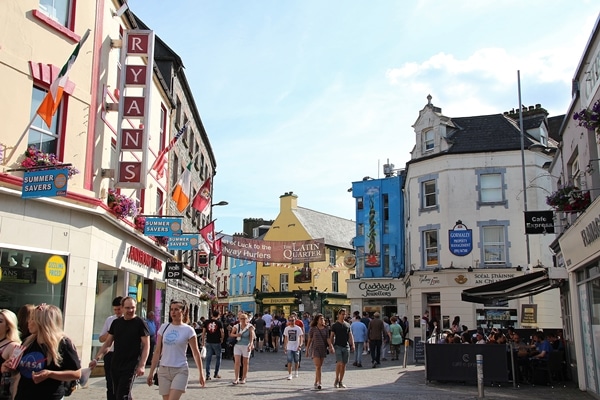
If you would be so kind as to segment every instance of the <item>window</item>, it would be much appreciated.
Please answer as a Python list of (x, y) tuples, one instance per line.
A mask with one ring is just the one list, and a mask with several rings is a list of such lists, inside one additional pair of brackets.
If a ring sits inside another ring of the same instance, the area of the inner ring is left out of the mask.
[(483, 228), (483, 250), (484, 264), (502, 264), (506, 263), (506, 249), (504, 237), (504, 226), (487, 226)]
[(267, 275), (262, 275), (261, 278), (261, 291), (264, 292), (268, 292), (269, 290), (269, 276)]
[(164, 203), (163, 205), (164, 198), (164, 194), (161, 189), (157, 189), (156, 196), (156, 205), (157, 209), (156, 211), (157, 215), (162, 215), (163, 213)]
[(332, 248), (330, 248), (329, 251), (329, 264), (332, 265), (336, 265), (336, 250)]
[(384, 244), (383, 247), (383, 255), (382, 259), (383, 269), (383, 275), (387, 277), (390, 273), (390, 248), (389, 244)]
[(430, 151), (434, 149), (434, 140), (435, 136), (433, 130), (429, 130), (423, 134), (423, 139), (424, 143), (423, 144), (424, 152), (426, 152)]
[(332, 292), (339, 292), (339, 286), (338, 288), (339, 282), (339, 272), (337, 271), (333, 271), (332, 274)]
[(424, 232), (425, 256), (426, 266), (433, 266), (439, 264), (438, 253), (438, 234), (437, 230), (430, 230)]
[(384, 194), (382, 195), (383, 205), (383, 222), (384, 220), (383, 227), (383, 233), (385, 234), (389, 233), (389, 198), (388, 194)]
[(60, 155), (58, 154), (59, 144), (59, 140), (58, 117), (61, 113), (62, 106), (58, 106), (60, 107), (52, 118), (51, 128), (48, 128), (46, 124), (36, 113), (47, 92), (45, 90), (33, 87), (31, 106), (31, 118), (35, 117), (34, 121), (29, 130), (28, 143), (28, 147), (34, 145), (37, 149), (47, 153), (54, 153), (61, 159)]
[(238, 294), (243, 295), (244, 293), (243, 281), (244, 276), (243, 273), (240, 273), (238, 276)]
[(485, 203), (496, 202), (503, 202), (502, 177), (500, 173), (494, 173), (492, 174), (482, 174), (480, 177), (480, 196), (481, 202)]
[(168, 153), (173, 153), (172, 156), (173, 162), (171, 168), (171, 181), (174, 185), (178, 180), (179, 174), (179, 159), (173, 150)]
[(286, 292), (288, 291), (289, 275), (290, 274), (280, 274), (280, 291), (282, 292)]
[(252, 276), (250, 272), (247, 272), (247, 288), (246, 293), (250, 294), (252, 292), (251, 289), (251, 282)]
[(360, 236), (364, 235), (364, 225), (363, 223), (359, 223), (358, 225), (357, 223), (357, 235)]
[(69, 23), (70, 5), (70, 0), (40, 0), (39, 5), (40, 11), (63, 26), (68, 27)]
[(581, 171), (580, 169), (578, 156), (573, 159), (573, 160), (568, 166), (569, 171), (570, 175), (572, 178), (572, 183), (577, 187), (581, 188)]
[(422, 197), (423, 204), (423, 208), (435, 207), (437, 205), (436, 200), (436, 180), (430, 180), (422, 183), (422, 187), (423, 199)]
[(357, 209), (361, 210), (362, 209), (364, 208), (364, 204), (363, 199), (362, 197), (358, 197), (357, 200)]
[(159, 152), (163, 150), (165, 148), (166, 144), (166, 139), (167, 117), (167, 111), (164, 105), (165, 104), (161, 104), (160, 110), (159, 133)]

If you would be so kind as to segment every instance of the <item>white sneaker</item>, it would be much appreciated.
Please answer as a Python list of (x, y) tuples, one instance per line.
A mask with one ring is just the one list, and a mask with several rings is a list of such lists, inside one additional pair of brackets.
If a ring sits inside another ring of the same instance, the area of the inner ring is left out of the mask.
[(292, 375), (290, 374), (287, 379), (288, 380), (292, 380)]
[(297, 371), (294, 376), (296, 378), (300, 377), (299, 376), (299, 374)]

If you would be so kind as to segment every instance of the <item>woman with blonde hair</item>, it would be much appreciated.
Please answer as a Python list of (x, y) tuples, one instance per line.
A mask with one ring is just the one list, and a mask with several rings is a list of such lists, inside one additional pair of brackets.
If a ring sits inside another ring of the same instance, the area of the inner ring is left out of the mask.
[[(248, 316), (242, 312), (239, 316), (238, 324), (234, 325), (229, 336), (232, 338), (236, 338), (236, 343), (234, 346), (234, 370), (235, 378), (232, 384), (245, 384), (246, 382), (249, 366), (250, 355), (252, 351), (255, 338), (254, 326), (248, 322)], [(242, 372), (243, 372), (241, 377), (239, 376), (242, 363), (242, 358), (244, 358)]]
[(189, 380), (189, 370), (186, 351), (189, 344), (199, 375), (200, 386), (205, 387), (205, 381), (203, 365), (199, 350), (195, 331), (192, 326), (188, 325), (188, 318), (189, 314), (187, 304), (182, 301), (171, 301), (169, 310), (172, 322), (161, 326), (157, 333), (157, 339), (147, 380), (147, 385), (152, 386), (154, 372), (159, 365), (158, 374), (159, 394), (166, 400), (178, 400), (185, 393)]
[[(24, 342), (24, 350), (16, 368), (20, 375), (15, 400), (61, 400), (65, 393), (65, 385), (62, 383), (80, 379), (81, 375), (80, 361), (73, 343), (63, 332), (63, 319), (61, 310), (53, 305), (40, 304), (36, 307), (28, 323), (28, 327), (31, 334)], [(2, 367), (3, 372), (7, 363), (4, 363)]]
[[(10, 358), (15, 348), (19, 346), (21, 342), (17, 325), (18, 324), (17, 317), (12, 311), (5, 309), (0, 309), (0, 364), (2, 364)], [(13, 376), (16, 373), (10, 372), (3, 372), (1, 377), (0, 388), (0, 400), (12, 399), (15, 392), (15, 388)]]

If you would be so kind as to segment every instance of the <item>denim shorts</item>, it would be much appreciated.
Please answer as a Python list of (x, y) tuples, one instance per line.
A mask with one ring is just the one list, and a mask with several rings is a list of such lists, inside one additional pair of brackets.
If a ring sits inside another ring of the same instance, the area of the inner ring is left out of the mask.
[(336, 362), (340, 362), (347, 363), (349, 359), (349, 347), (347, 346), (340, 346), (336, 345), (334, 346), (335, 352)]
[(299, 351), (289, 350), (288, 349), (286, 353), (287, 357), (287, 362), (290, 363), (299, 363)]

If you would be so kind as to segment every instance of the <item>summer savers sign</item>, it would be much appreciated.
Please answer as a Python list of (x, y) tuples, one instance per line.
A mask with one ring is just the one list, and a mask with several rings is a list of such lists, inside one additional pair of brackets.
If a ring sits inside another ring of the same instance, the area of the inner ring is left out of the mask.
[(223, 255), (239, 259), (263, 262), (276, 263), (297, 263), (323, 261), (325, 260), (325, 248), (324, 239), (309, 240), (303, 241), (266, 241), (233, 237), (231, 241), (223, 241), (222, 246)]

